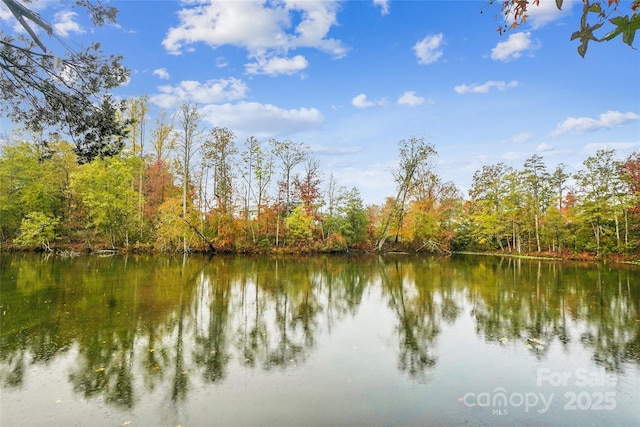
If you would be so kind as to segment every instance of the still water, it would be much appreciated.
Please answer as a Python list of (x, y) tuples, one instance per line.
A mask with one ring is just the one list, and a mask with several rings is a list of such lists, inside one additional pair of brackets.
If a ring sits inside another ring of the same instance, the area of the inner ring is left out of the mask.
[(502, 425), (640, 426), (640, 268), (463, 256), (439, 258), (398, 255), (391, 256), (282, 258), (244, 257), (82, 256), (74, 259), (6, 254), (0, 257), (0, 425), (7, 426), (344, 426), (484, 426)]

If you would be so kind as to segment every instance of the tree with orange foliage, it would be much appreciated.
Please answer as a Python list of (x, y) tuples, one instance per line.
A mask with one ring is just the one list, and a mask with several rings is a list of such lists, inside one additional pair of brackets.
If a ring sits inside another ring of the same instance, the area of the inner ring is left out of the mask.
[(321, 195), (320, 186), (322, 180), (319, 161), (312, 157), (308, 156), (305, 163), (303, 174), (295, 174), (293, 181), (293, 190), (294, 198), (300, 201), (306, 214), (318, 220), (317, 208), (321, 200)]
[(633, 250), (638, 251), (640, 248), (640, 152), (634, 152), (622, 163), (621, 171), (623, 178), (629, 189), (629, 199), (628, 208), (625, 214), (625, 218), (629, 223), (628, 232), (630, 236), (626, 238), (628, 247)]
[(146, 202), (144, 210), (145, 216), (153, 222), (154, 218), (158, 211), (158, 208), (169, 198), (178, 196), (180, 190), (173, 182), (173, 177), (166, 162), (160, 159), (158, 159), (148, 166), (145, 172), (145, 177), (143, 185), (143, 195)]

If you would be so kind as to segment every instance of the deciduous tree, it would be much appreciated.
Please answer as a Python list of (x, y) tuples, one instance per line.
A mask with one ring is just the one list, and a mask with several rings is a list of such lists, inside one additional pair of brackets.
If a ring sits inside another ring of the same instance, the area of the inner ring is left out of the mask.
[[(0, 88), (1, 109), (15, 121), (21, 123), (28, 129), (41, 131), (49, 127), (63, 131), (71, 136), (75, 142), (79, 162), (86, 163), (96, 158), (117, 154), (122, 147), (121, 139), (126, 133), (126, 124), (117, 118), (116, 112), (123, 105), (104, 93), (123, 84), (128, 78), (128, 71), (122, 64), (122, 57), (118, 55), (104, 56), (97, 42), (77, 51), (69, 48), (69, 44), (60, 39), (52, 25), (27, 6), (28, 1), (1, 0), (30, 37), (24, 37), (0, 32)], [(99, 0), (75, 0), (75, 5), (86, 9), (90, 15), (94, 25), (101, 25), (107, 22), (115, 22), (117, 9)], [(41, 30), (61, 41), (52, 48), (47, 47), (38, 34)]]
[(533, 218), (533, 226), (535, 234), (537, 252), (541, 251), (540, 231), (541, 217), (545, 212), (549, 204), (551, 196), (550, 185), (550, 176), (548, 172), (541, 156), (535, 154), (525, 161), (523, 169), (520, 174), (524, 185), (524, 193), (527, 205), (527, 210)]
[(297, 245), (310, 243), (313, 231), (313, 218), (307, 214), (302, 205), (298, 205), (286, 219), (286, 224), (288, 232), (288, 237), (292, 244)]
[(25, 141), (3, 146), (0, 156), (0, 240), (15, 238), (22, 221), (25, 217), (34, 212), (38, 212), (48, 217), (64, 220), (68, 218), (67, 189), (70, 174), (76, 166), (76, 158), (69, 143), (57, 140), (50, 143), (45, 147), (41, 144), (33, 144)]
[[(181, 176), (182, 186), (182, 205), (183, 209), (182, 216), (184, 221), (188, 221), (188, 211), (190, 191), (190, 185), (192, 166), (192, 160), (195, 153), (198, 149), (199, 138), (201, 134), (200, 123), (202, 116), (195, 104), (189, 103), (184, 103), (176, 113), (175, 118), (179, 125), (179, 132), (180, 136), (177, 143), (180, 150)], [(183, 249), (185, 253), (189, 251), (189, 246), (186, 234), (183, 239)]]
[(59, 219), (40, 212), (35, 211), (28, 214), (22, 221), (19, 234), (15, 241), (15, 243), (21, 246), (33, 249), (36, 248), (41, 248), (48, 252), (51, 252), (50, 242), (58, 237), (56, 230)]
[(99, 160), (81, 166), (71, 177), (71, 189), (86, 211), (87, 217), (87, 227), (94, 230), (98, 237), (106, 237), (110, 246), (114, 248), (123, 243), (128, 246), (130, 232), (136, 222), (136, 201), (138, 197), (133, 185), (136, 170), (140, 161), (137, 157), (121, 155)]
[[(577, 183), (580, 198), (579, 209), (579, 216), (582, 220), (591, 230), (595, 241), (592, 247), (598, 256), (602, 254), (603, 246), (603, 239), (611, 228), (615, 237), (615, 245), (619, 250), (621, 241), (620, 234), (619, 220), (624, 208), (623, 200), (621, 196), (625, 194), (623, 182), (619, 173), (620, 167), (620, 162), (614, 159), (614, 150), (598, 150), (596, 154), (587, 158), (583, 163), (584, 167), (573, 176)], [(612, 248), (606, 247), (607, 251)]]
[(322, 174), (320, 170), (320, 163), (315, 157), (307, 156), (304, 166), (304, 172), (296, 175), (293, 180), (294, 193), (296, 201), (300, 201), (308, 215), (317, 218), (317, 210), (321, 202), (321, 193), (320, 186), (322, 182)]
[(509, 182), (505, 177), (514, 173), (512, 168), (501, 162), (494, 165), (486, 165), (474, 173), (472, 186), (469, 192), (472, 204), (471, 208), (472, 232), (477, 241), (486, 248), (492, 249), (493, 243), (503, 250), (503, 236), (513, 227), (509, 227), (502, 208), (502, 203), (505, 196), (511, 192)]
[(216, 201), (216, 210), (223, 214), (232, 214), (233, 210), (235, 169), (238, 163), (236, 156), (238, 151), (236, 146), (235, 135), (232, 131), (227, 128), (221, 127), (216, 127), (211, 130), (202, 146), (201, 154), (206, 167), (213, 170), (213, 190)]
[(368, 240), (369, 236), (367, 231), (369, 227), (369, 220), (366, 213), (363, 202), (358, 189), (354, 187), (343, 195), (343, 202), (340, 211), (341, 216), (343, 220), (339, 229), (340, 234), (344, 237), (348, 246), (352, 247), (364, 244)]
[(306, 145), (288, 140), (282, 141), (272, 139), (268, 142), (272, 145), (272, 151), (274, 155), (279, 161), (279, 166), (281, 173), (281, 177), (278, 183), (279, 191), (277, 204), (278, 206), (278, 213), (276, 225), (276, 246), (279, 246), (279, 237), (280, 215), (283, 214), (286, 216), (290, 214), (295, 205), (291, 201), (291, 182), (293, 169), (299, 164), (303, 162), (307, 155), (306, 150)]
[(307, 156), (307, 147), (301, 143), (296, 143), (290, 140), (280, 141), (272, 139), (270, 142), (275, 157), (280, 161), (279, 165), (281, 172), (280, 186), (282, 195), (281, 197), (284, 208), (287, 213), (293, 208), (291, 201), (292, 190), (291, 189), (292, 172), (295, 167), (303, 162)]
[[(376, 246), (380, 251), (388, 237), (389, 227), (394, 220), (401, 229), (405, 206), (412, 193), (418, 189), (428, 188), (432, 180), (437, 177), (433, 171), (433, 167), (432, 160), (437, 154), (435, 147), (431, 144), (425, 142), (424, 138), (412, 137), (407, 140), (401, 140), (398, 144), (398, 149), (399, 159), (397, 168), (392, 171), (396, 185), (396, 196), (393, 200), (393, 207), (387, 215), (383, 222)], [(396, 232), (396, 241), (399, 235)]]

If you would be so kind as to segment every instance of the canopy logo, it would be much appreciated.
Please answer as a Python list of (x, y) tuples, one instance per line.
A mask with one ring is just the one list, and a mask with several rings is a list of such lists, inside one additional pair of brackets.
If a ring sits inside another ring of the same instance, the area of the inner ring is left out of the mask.
[(472, 393), (466, 393), (462, 399), (465, 405), (469, 407), (477, 406), (486, 407), (492, 407), (494, 415), (504, 415), (508, 414), (508, 408), (517, 408), (524, 407), (525, 413), (535, 409), (539, 413), (547, 413), (551, 404), (554, 396), (553, 392), (546, 397), (543, 393), (527, 392), (525, 393), (515, 392), (508, 394), (506, 389), (499, 387), (490, 392)]
[[(553, 403), (556, 403), (556, 407), (566, 411), (584, 410), (599, 411), (607, 411), (614, 410), (617, 406), (615, 390), (605, 390), (615, 387), (617, 383), (617, 376), (602, 369), (595, 371), (580, 368), (573, 371), (553, 371), (548, 368), (538, 368), (536, 374), (536, 387), (565, 387), (570, 389), (563, 393), (527, 392), (516, 392), (508, 393), (504, 387), (498, 387), (492, 390), (478, 393), (468, 392), (460, 399), (467, 407), (484, 407), (491, 408), (493, 415), (507, 415), (510, 409), (519, 408), (526, 412), (533, 411), (543, 414), (549, 411)], [(601, 390), (584, 390), (584, 388), (598, 388)], [(576, 387), (583, 390), (575, 391)]]

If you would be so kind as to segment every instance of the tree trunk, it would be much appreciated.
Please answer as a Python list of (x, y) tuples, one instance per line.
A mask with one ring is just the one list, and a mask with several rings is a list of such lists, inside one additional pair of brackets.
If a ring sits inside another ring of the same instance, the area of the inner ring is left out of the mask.
[(539, 217), (537, 213), (535, 215), (535, 233), (536, 237), (537, 251), (538, 253), (541, 252), (540, 238), (539, 231)]

